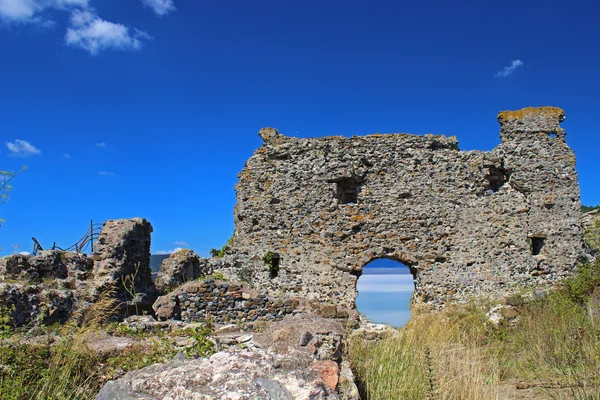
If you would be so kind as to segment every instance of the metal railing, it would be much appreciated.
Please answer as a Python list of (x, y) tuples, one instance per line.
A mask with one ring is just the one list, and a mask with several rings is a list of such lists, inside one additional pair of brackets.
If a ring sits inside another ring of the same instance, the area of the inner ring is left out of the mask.
[[(90, 221), (90, 225), (87, 230), (83, 237), (79, 239), (76, 243), (66, 248), (62, 248), (56, 245), (56, 241), (50, 250), (57, 250), (67, 252), (76, 252), (81, 253), (89, 251), (91, 254), (94, 250), (94, 241), (97, 241), (99, 235), (103, 226), (103, 223), (93, 223), (93, 221)], [(44, 250), (35, 237), (32, 238), (34, 244), (33, 247), (32, 255), (36, 256), (38, 252)]]

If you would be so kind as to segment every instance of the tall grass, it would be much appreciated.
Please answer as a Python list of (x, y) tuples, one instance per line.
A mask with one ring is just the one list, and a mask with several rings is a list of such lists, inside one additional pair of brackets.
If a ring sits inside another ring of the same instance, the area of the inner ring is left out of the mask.
[(424, 399), (428, 398), (441, 399), (498, 399), (496, 383), (499, 379), (499, 369), (497, 363), (491, 361), (481, 341), (486, 339), (481, 325), (471, 323), (473, 318), (478, 318), (478, 315), (458, 314), (425, 314), (415, 317), (403, 328), (393, 335), (377, 343), (370, 343), (359, 336), (351, 337), (349, 349), (353, 367), (362, 386), (362, 396), (367, 399)]
[[(110, 323), (118, 312), (120, 305), (113, 295), (113, 288), (103, 293), (94, 305), (72, 316), (71, 320), (63, 326), (43, 327), (46, 337), (50, 337), (50, 332), (56, 331), (62, 340), (57, 344), (48, 342), (34, 345), (28, 343), (22, 330), (16, 330), (10, 326), (9, 313), (0, 311), (0, 400), (83, 400), (94, 399), (99, 390), (108, 380), (117, 378), (127, 372), (156, 363), (170, 360), (180, 349), (170, 335), (160, 331), (149, 333), (136, 333), (121, 325)], [(97, 334), (98, 330), (118, 336), (128, 336), (137, 340), (138, 344), (124, 351), (110, 354), (100, 354), (89, 350), (90, 335)], [(195, 339), (194, 344), (183, 351), (190, 356), (204, 356), (212, 353), (214, 349), (208, 337), (212, 332), (212, 327), (208, 326), (200, 328), (183, 330), (173, 333), (180, 336), (188, 336)]]
[(575, 275), (543, 299), (527, 303), (516, 310), (517, 317), (510, 321), (506, 320), (498, 326), (491, 324), (486, 315), (490, 303), (456, 307), (437, 313), (424, 313), (415, 315), (408, 324), (380, 342), (370, 342), (359, 336), (351, 337), (349, 349), (353, 368), (362, 387), (363, 398), (368, 400), (389, 399), (498, 399), (510, 398), (503, 392), (508, 386), (526, 383), (526, 387), (540, 387), (539, 396), (549, 398), (600, 399), (600, 294), (600, 261), (581, 265)]

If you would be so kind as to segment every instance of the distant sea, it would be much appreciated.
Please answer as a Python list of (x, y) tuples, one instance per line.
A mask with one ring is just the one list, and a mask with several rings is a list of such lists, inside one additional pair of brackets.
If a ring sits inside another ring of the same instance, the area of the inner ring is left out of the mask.
[(357, 288), (359, 293), (356, 303), (356, 308), (372, 322), (387, 324), (396, 327), (400, 327), (407, 323), (410, 318), (410, 312), (409, 308), (410, 300), (414, 287), (413, 279), (412, 275), (406, 274), (383, 275), (367, 274), (360, 277), (358, 281)]
[(156, 254), (152, 254), (150, 258), (150, 267), (153, 273), (158, 273), (158, 270), (159, 272), (162, 261), (170, 256), (169, 254), (164, 255), (162, 254), (158, 255)]
[(371, 263), (363, 269), (363, 273), (357, 282), (358, 296), (355, 307), (372, 322), (386, 324), (396, 327), (400, 327), (406, 324), (410, 318), (409, 304), (414, 288), (413, 277), (407, 267), (397, 262), (390, 260), (381, 259)]

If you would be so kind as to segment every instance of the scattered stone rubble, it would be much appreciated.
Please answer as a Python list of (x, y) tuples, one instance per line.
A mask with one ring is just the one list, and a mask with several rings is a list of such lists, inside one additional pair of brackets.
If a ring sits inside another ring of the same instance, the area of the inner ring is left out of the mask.
[(335, 399), (356, 400), (360, 399), (349, 364), (345, 359), (345, 336), (343, 327), (339, 322), (312, 315), (297, 315), (272, 324), (262, 333), (222, 333), (220, 342), (225, 342), (227, 338), (232, 345), (207, 358), (185, 360), (179, 356), (169, 363), (155, 365), (126, 374), (123, 378), (107, 383), (98, 396), (96, 400), (121, 399), (224, 399), (277, 399), (282, 400)]

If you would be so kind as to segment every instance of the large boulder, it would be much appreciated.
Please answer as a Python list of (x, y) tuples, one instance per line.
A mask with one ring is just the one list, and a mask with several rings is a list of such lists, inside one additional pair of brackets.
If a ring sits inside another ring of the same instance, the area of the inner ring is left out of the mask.
[(111, 291), (123, 306), (123, 310), (130, 314), (147, 311), (151, 312), (151, 306), (156, 299), (157, 295), (152, 279), (152, 273), (150, 267), (150, 235), (152, 231), (152, 226), (147, 220), (140, 218), (112, 220), (106, 221), (100, 234), (91, 257), (94, 261), (93, 276), (94, 282), (90, 292), (92, 299), (98, 299), (103, 292)]
[(160, 269), (154, 283), (157, 289), (160, 293), (164, 293), (170, 291), (186, 282), (194, 280), (202, 276), (208, 276), (211, 272), (211, 267), (208, 259), (202, 259), (195, 253), (192, 250), (184, 249), (173, 254), (162, 262)]
[(244, 332), (231, 325), (217, 330), (214, 337), (218, 352), (209, 358), (188, 360), (178, 357), (169, 363), (159, 364), (128, 373), (123, 378), (107, 383), (98, 396), (96, 400), (121, 399), (168, 399), (172, 400), (215, 399), (275, 399), (282, 400), (305, 399), (331, 399), (356, 400), (360, 399), (346, 356), (344, 328), (339, 321), (308, 314), (299, 314), (268, 325), (261, 333)]
[[(316, 371), (317, 368), (298, 364), (292, 355), (270, 354), (262, 350), (233, 349), (217, 353), (208, 358), (184, 360), (175, 360), (169, 363), (157, 364), (129, 373), (119, 380), (108, 382), (97, 396), (95, 400), (112, 400), (116, 399), (127, 400), (139, 399), (156, 400), (160, 399), (181, 400), (205, 400), (209, 399), (230, 400), (272, 399), (285, 400), (300, 400), (339, 399), (338, 395)], [(329, 376), (326, 381), (332, 382)]]

